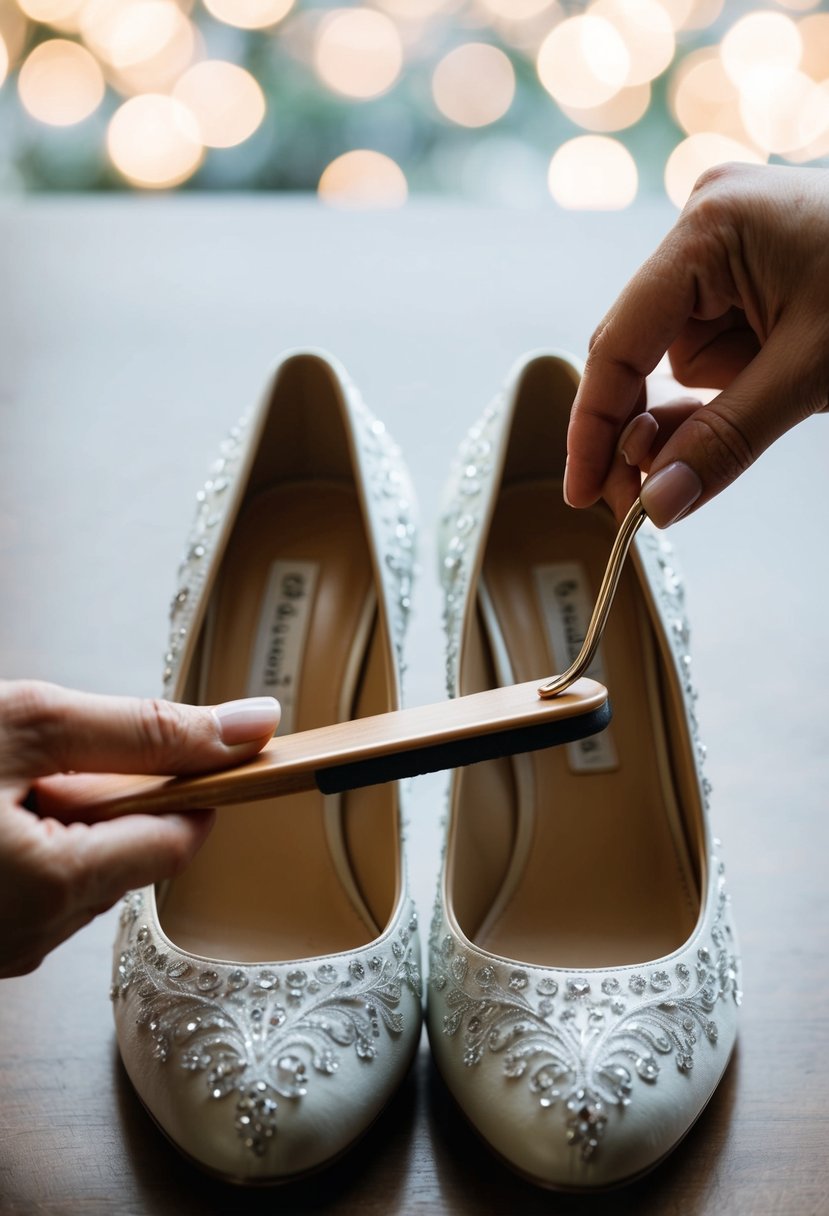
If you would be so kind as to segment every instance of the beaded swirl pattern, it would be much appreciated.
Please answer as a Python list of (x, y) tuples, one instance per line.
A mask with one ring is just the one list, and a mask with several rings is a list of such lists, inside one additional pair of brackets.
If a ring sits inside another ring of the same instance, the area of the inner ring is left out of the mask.
[(276, 1132), (280, 1100), (295, 1102), (304, 1098), (314, 1077), (333, 1079), (349, 1051), (364, 1065), (370, 1065), (380, 1051), (383, 1037), (400, 1038), (405, 1028), (403, 993), (407, 988), (419, 1003), (421, 991), (416, 911), (411, 904), (400, 929), (388, 940), (351, 957), (270, 966), (206, 963), (170, 949), (142, 919), (144, 893), (132, 892), (124, 900), (121, 915), (121, 943), (110, 993), (113, 1002), (135, 1000), (135, 1021), (150, 1038), (152, 1057), (161, 1065), (202, 1077), (206, 1100), (232, 1100), (234, 1126), (246, 1149), (261, 1157)]
[[(587, 1161), (598, 1150), (612, 1106), (627, 1106), (635, 1095), (634, 1080), (655, 1086), (665, 1058), (672, 1057), (680, 1073), (689, 1074), (700, 1042), (713, 1049), (719, 1038), (717, 1009), (727, 997), (740, 1004), (739, 965), (729, 918), (723, 866), (714, 843), (708, 866), (716, 884), (716, 909), (708, 940), (674, 964), (641, 969), (624, 981), (614, 974), (567, 975), (512, 967), (469, 952), (456, 938), (443, 915), (440, 884), (430, 935), (430, 991), (443, 1010), (441, 1032), (454, 1040), (466, 1066), (474, 1069), (489, 1057), (499, 1057), (505, 1080), (524, 1078), (542, 1108), (562, 1110), (565, 1139)], [(457, 696), (461, 639), (472, 574), (497, 471), (496, 451), (508, 399), (504, 392), (466, 436), (454, 466), (442, 522), (441, 576), (444, 590), (444, 625), (447, 636), (447, 685), (450, 696)], [(683, 585), (669, 541), (646, 521), (634, 543), (668, 636), (681, 687), (695, 756), (701, 799), (708, 813), (711, 787), (702, 770), (706, 751), (699, 737)]]

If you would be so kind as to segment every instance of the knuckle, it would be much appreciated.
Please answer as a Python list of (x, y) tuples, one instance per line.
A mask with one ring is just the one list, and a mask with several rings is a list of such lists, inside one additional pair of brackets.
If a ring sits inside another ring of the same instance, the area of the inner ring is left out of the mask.
[(734, 171), (735, 166), (731, 161), (707, 167), (696, 179), (692, 194), (698, 195), (710, 190), (723, 181), (729, 179), (730, 174)]
[(594, 373), (600, 368), (621, 372), (625, 378), (634, 381), (642, 380), (647, 373), (647, 369), (634, 360), (627, 357), (618, 350), (618, 342), (615, 338), (612, 323), (606, 321), (595, 332), (590, 341), (590, 347), (587, 361), (588, 369)]
[(39, 723), (50, 718), (54, 712), (55, 698), (55, 686), (36, 680), (14, 680), (0, 683), (0, 700), (6, 716), (15, 723), (22, 724), (33, 722)]
[(752, 174), (752, 166), (734, 161), (728, 161), (706, 168), (697, 178), (692, 191), (692, 200), (701, 195), (711, 193), (725, 187), (730, 187), (743, 182), (747, 176)]
[(594, 330), (591, 335), (588, 344), (588, 354), (593, 355), (596, 348), (600, 345), (607, 328), (606, 321), (602, 321)]
[(177, 704), (158, 698), (142, 700), (139, 711), (139, 723), (146, 761), (149, 767), (165, 768), (174, 763), (186, 745), (188, 738), (188, 732), (183, 713)]
[(719, 484), (726, 484), (734, 480), (754, 462), (756, 456), (749, 438), (743, 429), (733, 421), (714, 411), (702, 411), (691, 420), (697, 431), (697, 437), (709, 477)]
[(177, 835), (170, 841), (166, 855), (165, 878), (173, 878), (178, 877), (188, 865), (192, 856), (192, 848), (189, 841), (182, 835)]
[(48, 683), (34, 680), (6, 681), (0, 687), (0, 714), (9, 746), (17, 752), (18, 757), (24, 760), (34, 756), (50, 755), (58, 749), (61, 732), (65, 721), (65, 709), (59, 688)]

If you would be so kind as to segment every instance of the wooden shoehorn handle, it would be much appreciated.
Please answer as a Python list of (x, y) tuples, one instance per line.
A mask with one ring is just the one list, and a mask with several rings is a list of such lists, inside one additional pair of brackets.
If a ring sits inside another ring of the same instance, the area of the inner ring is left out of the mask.
[(185, 810), (261, 800), (314, 789), (331, 793), (578, 740), (605, 728), (611, 717), (606, 688), (584, 677), (556, 700), (541, 700), (538, 695), (539, 680), (473, 694), (435, 704), (399, 710), (274, 738), (255, 759), (233, 768), (194, 777), (118, 776), (96, 779), (94, 792), (84, 805), (98, 817), (136, 812)]

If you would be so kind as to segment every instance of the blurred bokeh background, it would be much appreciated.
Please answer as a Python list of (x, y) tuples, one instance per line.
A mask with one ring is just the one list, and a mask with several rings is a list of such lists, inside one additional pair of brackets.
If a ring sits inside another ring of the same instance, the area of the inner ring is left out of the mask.
[(512, 207), (624, 208), (643, 195), (658, 194), (681, 206), (700, 171), (722, 160), (819, 164), (829, 153), (829, 5), (808, 0), (779, 0), (764, 7), (720, 0), (596, 0), (584, 4), (549, 0), (365, 0), (353, 4), (311, 0), (0, 0), (0, 188), (3, 192), (172, 189), (313, 191), (333, 205), (395, 207), (415, 193), (441, 194)]

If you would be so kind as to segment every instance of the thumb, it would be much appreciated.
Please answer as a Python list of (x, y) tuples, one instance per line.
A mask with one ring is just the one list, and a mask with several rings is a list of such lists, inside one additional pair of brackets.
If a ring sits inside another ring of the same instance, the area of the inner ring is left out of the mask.
[(214, 708), (188, 705), (161, 700), (105, 696), (72, 691), (55, 685), (31, 681), (0, 682), (0, 771), (5, 779), (29, 781), (51, 774), (70, 771), (176, 774), (192, 773), (226, 766), (255, 755), (271, 737), (279, 721), (279, 704), (270, 696), (229, 702)]
[(809, 369), (817, 370), (817, 362), (807, 358), (791, 334), (780, 327), (738, 377), (708, 405), (702, 406), (683, 421), (655, 458), (641, 492), (641, 501), (652, 522), (662, 529), (699, 508), (736, 480), (772, 443), (793, 426), (826, 405), (826, 388)]

